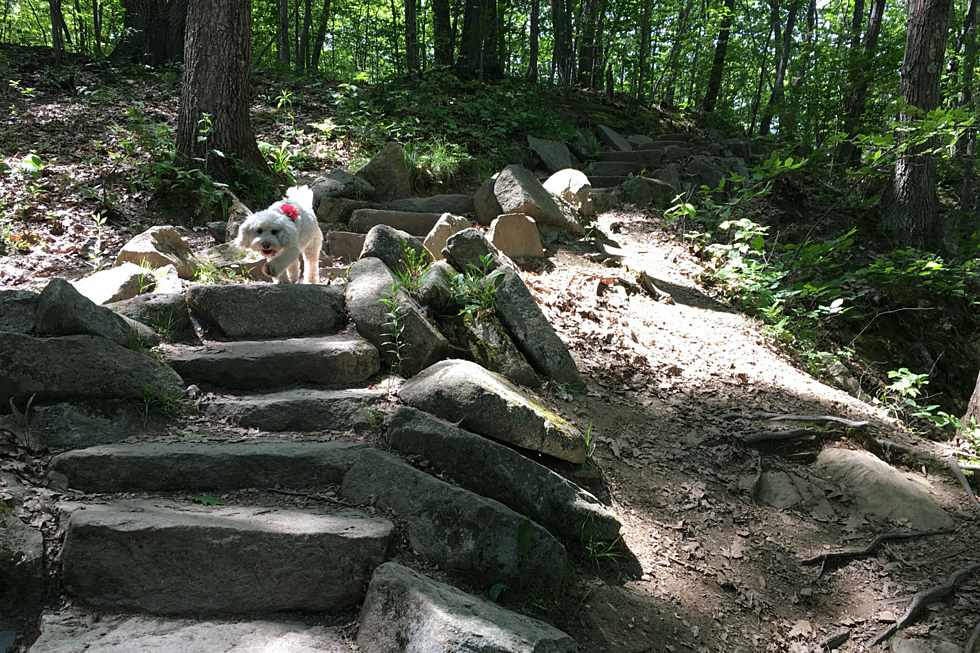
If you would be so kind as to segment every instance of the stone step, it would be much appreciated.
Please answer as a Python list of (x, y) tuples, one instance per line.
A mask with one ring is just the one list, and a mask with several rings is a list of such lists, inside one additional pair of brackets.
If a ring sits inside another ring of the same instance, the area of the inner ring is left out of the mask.
[(101, 610), (199, 616), (262, 613), (283, 611), (334, 612), (355, 608), (364, 598), (366, 586), (375, 568), (383, 563), (394, 529), (391, 522), (346, 508), (327, 513), (262, 507), (194, 506), (158, 501), (129, 501), (110, 504), (60, 504), (61, 511), (70, 513), (62, 559), (64, 585), (67, 593), (82, 603)]
[(105, 445), (76, 450), (54, 456), (50, 469), (66, 476), (70, 488), (93, 493), (147, 491), (220, 491), (245, 488), (263, 489), (280, 485), (295, 488), (340, 484), (344, 474), (367, 445), (347, 442), (264, 442), (220, 444), (198, 443), (149, 443)]
[(588, 175), (589, 181), (593, 189), (600, 188), (613, 188), (619, 186), (629, 180), (629, 176), (608, 176)]
[(619, 151), (611, 151), (601, 152), (596, 155), (597, 162), (629, 162), (636, 163), (648, 166), (652, 168), (657, 168), (661, 166), (666, 153), (664, 148), (659, 149), (641, 150), (636, 150), (627, 152)]
[(299, 431), (346, 430), (356, 426), (368, 424), (372, 417), (370, 407), (386, 401), (388, 397), (387, 390), (381, 389), (354, 388), (339, 390), (294, 389), (270, 394), (230, 397), (220, 396), (206, 404), (205, 412), (209, 416), (223, 418), (239, 426), (267, 431)]
[(350, 222), (350, 227), (354, 232), (366, 233), (376, 225), (386, 225), (423, 239), (437, 223), (442, 213), (427, 213), (381, 209), (359, 209), (353, 212)]
[(361, 384), (380, 369), (379, 353), (373, 345), (359, 336), (345, 333), (326, 337), (211, 343), (203, 347), (177, 350), (170, 355), (169, 363), (187, 383), (201, 383), (242, 390), (265, 389), (307, 384), (337, 388)]
[(261, 650), (288, 653), (315, 651), (322, 653), (349, 653), (351, 648), (340, 628), (321, 625), (308, 625), (295, 620), (211, 621), (192, 619), (179, 619), (142, 615), (119, 615), (92, 613), (74, 607), (54, 613), (45, 614), (40, 623), (40, 636), (30, 649), (31, 653), (73, 653), (85, 651), (105, 653), (123, 653), (127, 651), (144, 651), (199, 653)]

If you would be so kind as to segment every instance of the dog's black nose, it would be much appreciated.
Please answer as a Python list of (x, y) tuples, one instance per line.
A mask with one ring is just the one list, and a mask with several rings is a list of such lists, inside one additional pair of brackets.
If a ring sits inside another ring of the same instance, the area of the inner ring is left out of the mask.
[(262, 244), (262, 249), (267, 249), (265, 250), (271, 249), (271, 242), (267, 241), (263, 241)]

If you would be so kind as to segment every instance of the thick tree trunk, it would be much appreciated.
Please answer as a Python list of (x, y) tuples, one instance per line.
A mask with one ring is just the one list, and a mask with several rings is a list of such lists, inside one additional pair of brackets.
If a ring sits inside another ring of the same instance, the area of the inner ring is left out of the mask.
[(328, 20), (330, 15), (331, 0), (324, 0), (323, 6), (314, 41), (311, 46), (310, 69), (316, 71), (318, 68), (326, 33)]
[(531, 0), (530, 30), (529, 41), (529, 54), (528, 67), (526, 73), (526, 79), (533, 82), (537, 81), (538, 75), (539, 42), (540, 32), (539, 22), (540, 6), (540, 0)]
[(731, 27), (734, 15), (734, 0), (725, 0), (726, 13), (722, 20), (721, 27), (716, 44), (714, 58), (702, 106), (704, 112), (710, 112), (714, 110), (720, 93)]
[(759, 135), (766, 135), (770, 134), (771, 124), (776, 109), (782, 101), (784, 89), (785, 77), (792, 45), (792, 36), (799, 5), (799, 0), (793, 0), (787, 19), (786, 25), (783, 35), (782, 49), (777, 67), (773, 90), (768, 101), (766, 109), (760, 122)]
[(645, 75), (648, 65), (647, 58), (648, 60), (650, 45), (650, 15), (652, 7), (652, 2), (646, 2), (644, 8), (641, 21), (641, 35), (637, 66), (638, 70), (637, 79), (636, 98), (641, 101), (645, 98), (645, 91), (644, 86), (646, 81)]
[(404, 0), (405, 10), (405, 36), (406, 66), (408, 74), (412, 74), (419, 71), (419, 50), (417, 8), (418, 7), (417, 0)]
[(204, 169), (214, 180), (231, 185), (240, 184), (247, 186), (252, 175), (271, 176), (271, 172), (257, 146), (249, 115), (251, 40), (251, 0), (190, 0), (178, 125), (177, 145), (178, 159), (183, 167)]
[[(953, 152), (962, 156), (964, 164), (964, 179), (961, 191), (960, 210), (960, 226), (975, 230), (977, 218), (973, 208), (975, 145), (976, 147), (976, 130), (971, 125), (957, 143)], [(963, 88), (959, 106), (968, 110), (973, 102), (973, 90), (977, 49), (976, 37), (977, 21), (977, 0), (970, 0), (964, 21), (963, 36)]]
[(435, 63), (439, 66), (451, 66), (453, 62), (453, 40), (449, 0), (432, 0), (433, 22), (433, 38)]
[(974, 422), (980, 426), (980, 377), (979, 375), (976, 384), (968, 404), (966, 411), (961, 420), (966, 426), (970, 427)]
[[(935, 138), (924, 144), (912, 147), (899, 154), (891, 179), (890, 197), (885, 209), (885, 221), (887, 228), (898, 244), (937, 251), (942, 244), (936, 192), (936, 161), (928, 150), (935, 147)], [(905, 54), (901, 70), (900, 95), (913, 109), (900, 115), (900, 120), (909, 121), (938, 107), (941, 99), (940, 83), (953, 0), (909, 0), (909, 22)]]
[(780, 21), (778, 0), (770, 0), (770, 29), (767, 35), (760, 72), (759, 79), (756, 90), (751, 109), (750, 122), (748, 133), (750, 136), (754, 133), (756, 121), (761, 101), (762, 90), (766, 79), (768, 78), (768, 61), (770, 38), (774, 44), (774, 48), (778, 48), (780, 40)]
[(856, 133), (862, 115), (869, 82), (870, 66), (877, 44), (881, 29), (885, 4), (885, 0), (875, 0), (872, 6), (865, 35), (863, 51), (852, 85), (852, 89), (844, 119), (843, 128), (849, 139), (839, 145), (836, 158), (840, 170), (846, 170), (860, 160), (860, 154), (854, 144), (850, 141)]
[(554, 41), (553, 56), (553, 64), (556, 83), (563, 85), (571, 85), (574, 81), (574, 69), (571, 18), (569, 7), (570, 3), (565, 0), (550, 0), (552, 15)]
[(304, 12), (299, 47), (299, 52), (297, 58), (297, 69), (305, 69), (310, 67), (310, 36), (312, 24), (312, 0), (304, 0)]
[(48, 0), (51, 21), (52, 39), (52, 53), (56, 65), (62, 65), (65, 61), (66, 53), (64, 36), (65, 30), (64, 19), (61, 6), (61, 0)]
[(580, 26), (579, 47), (579, 64), (578, 85), (584, 88), (597, 88), (600, 76), (597, 72), (597, 49), (598, 23), (600, 14), (603, 10), (602, 5), (602, 0), (583, 0), (581, 7), (581, 14), (578, 22)]
[(279, 28), (279, 62), (282, 67), (289, 68), (291, 60), (290, 51), (289, 22), (289, 4), (288, 0), (280, 0), (279, 5), (279, 17), (280, 21)]

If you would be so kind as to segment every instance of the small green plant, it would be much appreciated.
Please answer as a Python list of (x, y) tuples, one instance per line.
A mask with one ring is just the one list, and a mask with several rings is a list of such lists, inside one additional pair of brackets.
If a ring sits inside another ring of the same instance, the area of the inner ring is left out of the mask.
[(533, 523), (529, 517), (526, 517), (519, 528), (518, 535), (519, 551), (520, 549), (522, 570), (519, 576), (519, 589), (523, 594), (526, 580), (526, 569), (529, 558), (529, 554), (533, 531)]
[(491, 312), (496, 309), (496, 290), (502, 282), (503, 270), (498, 269), (488, 274), (488, 270), (493, 260), (492, 254), (480, 256), (481, 265), (470, 264), (467, 274), (457, 274), (453, 279), (451, 285), (454, 299), (461, 308), (460, 315), (469, 314), (482, 311)]
[(30, 409), (36, 395), (35, 393), (28, 400), (24, 410), (20, 411), (15, 404), (12, 396), (9, 400), (9, 404), (14, 415), (20, 425), (25, 429), (29, 428), (30, 424)]
[(148, 324), (153, 331), (161, 336), (165, 340), (170, 340), (173, 336), (176, 330), (177, 317), (171, 312), (161, 312), (147, 319)]
[(599, 471), (603, 467), (608, 465), (601, 462), (595, 455), (597, 444), (596, 438), (593, 432), (593, 425), (590, 424), (584, 436), (586, 448), (585, 460), (584, 465)]
[(395, 271), (398, 282), (407, 292), (411, 293), (416, 291), (420, 282), (422, 274), (429, 265), (430, 259), (427, 251), (423, 249), (419, 250), (413, 249), (404, 239), (400, 239), (403, 252), (403, 263), (402, 267)]
[(385, 422), (385, 415), (382, 411), (370, 409), (366, 405), (362, 405), (360, 410), (363, 415), (368, 426), (374, 431), (380, 431), (383, 429)]
[(157, 416), (167, 419), (174, 417), (186, 406), (186, 398), (181, 395), (174, 395), (147, 384), (141, 384), (144, 425), (148, 424), (152, 416)]
[(189, 500), (199, 503), (203, 505), (208, 506), (224, 505), (221, 500), (210, 496), (204, 495), (199, 495), (190, 498), (192, 499)]
[(619, 564), (619, 559), (624, 555), (617, 549), (622, 540), (622, 535), (617, 535), (616, 539), (610, 542), (594, 538), (591, 538), (585, 545), (589, 559), (595, 562), (599, 566), (605, 560), (613, 562), (618, 568)]
[(382, 343), (386, 350), (393, 358), (393, 373), (400, 374), (404, 363), (407, 358), (403, 351), (406, 346), (404, 339), (404, 332), (405, 328), (404, 315), (408, 310), (399, 304), (397, 296), (400, 287), (398, 281), (392, 285), (390, 298), (382, 298), (378, 300), (388, 308), (385, 314), (385, 327), (387, 340)]

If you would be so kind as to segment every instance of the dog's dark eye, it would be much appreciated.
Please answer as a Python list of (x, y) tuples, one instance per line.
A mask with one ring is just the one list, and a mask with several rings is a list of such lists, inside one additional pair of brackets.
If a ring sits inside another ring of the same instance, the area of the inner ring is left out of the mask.
[(257, 229), (256, 232), (256, 234), (261, 235), (263, 231), (262, 229)]
[(272, 235), (277, 235), (279, 231), (280, 230), (274, 229), (271, 232)]

